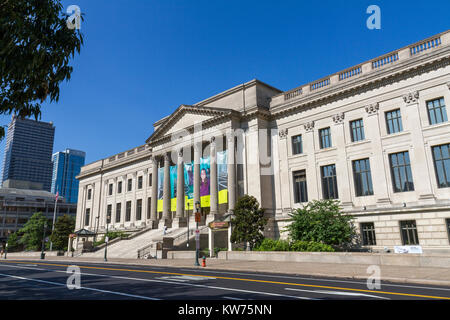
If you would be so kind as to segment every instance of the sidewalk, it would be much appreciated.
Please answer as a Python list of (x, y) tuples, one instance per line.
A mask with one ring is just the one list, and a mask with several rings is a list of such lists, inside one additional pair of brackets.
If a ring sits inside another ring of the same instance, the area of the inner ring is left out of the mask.
[[(232, 271), (277, 273), (324, 277), (333, 277), (351, 279), (366, 279), (372, 274), (367, 272), (368, 265), (317, 263), (279, 262), (255, 261), (234, 261), (211, 258), (206, 260), (206, 268), (199, 267), (195, 267), (193, 259), (175, 259), (171, 260), (167, 259), (128, 259), (112, 258), (105, 262), (101, 259), (97, 258), (79, 257), (75, 258), (67, 257), (46, 257), (44, 261), (36, 257), (8, 257), (8, 261), (21, 260), (34, 260), (37, 262), (73, 262), (74, 264), (84, 262), (104, 264), (139, 265), (191, 268), (195, 268), (205, 270), (223, 270)], [(392, 266), (381, 266), (381, 280), (391, 282), (424, 284), (450, 287), (450, 273), (448, 268), (435, 268)]]

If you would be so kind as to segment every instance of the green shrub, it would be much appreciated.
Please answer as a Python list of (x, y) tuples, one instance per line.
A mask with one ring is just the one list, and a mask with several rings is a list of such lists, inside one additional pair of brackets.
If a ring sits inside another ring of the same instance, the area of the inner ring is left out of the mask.
[(265, 238), (260, 245), (256, 248), (253, 250), (260, 251), (289, 251), (289, 242), (285, 240), (276, 240), (268, 238)]
[(311, 241), (295, 241), (290, 244), (290, 251), (309, 252), (334, 252), (335, 250), (329, 245), (317, 242)]

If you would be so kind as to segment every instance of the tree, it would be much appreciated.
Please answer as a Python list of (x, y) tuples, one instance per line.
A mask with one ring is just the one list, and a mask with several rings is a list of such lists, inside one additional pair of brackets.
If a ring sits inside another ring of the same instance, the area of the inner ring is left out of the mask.
[(289, 233), (290, 238), (295, 241), (299, 240), (304, 241), (313, 241), (331, 245), (344, 246), (350, 244), (356, 236), (356, 231), (352, 222), (353, 216), (342, 214), (341, 209), (337, 200), (314, 200), (302, 208), (296, 209), (289, 215), (291, 223), (285, 228)]
[(238, 200), (234, 209), (234, 217), (231, 222), (233, 229), (231, 237), (231, 243), (249, 243), (250, 249), (251, 250), (262, 242), (264, 238), (263, 232), (268, 219), (264, 217), (264, 210), (259, 208), (259, 204), (255, 197), (247, 195), (245, 195)]
[(7, 241), (8, 246), (8, 250), (9, 252), (13, 252), (17, 250), (19, 247), (18, 236), (17, 232), (13, 232), (15, 233), (10, 234)]
[[(1, 0), (0, 6), (0, 114), (15, 114), (21, 118), (32, 116), (39, 121), (41, 114), (41, 105), (49, 96), (50, 102), (59, 101), (59, 86), (62, 81), (69, 81), (73, 68), (69, 63), (70, 57), (74, 58), (75, 52), (79, 53), (83, 42), (83, 37), (79, 30), (67, 28), (68, 15), (64, 13), (60, 0)], [(4, 127), (0, 127), (0, 140), (4, 137), (5, 131)]]
[(19, 231), (22, 236), (19, 241), (20, 244), (23, 244), (26, 250), (32, 250), (36, 251), (41, 249), (44, 230), (44, 224), (47, 223), (46, 231), (45, 236), (49, 236), (51, 229), (51, 222), (44, 216), (42, 212), (37, 212), (31, 217)]
[(73, 233), (75, 226), (75, 219), (71, 216), (65, 214), (59, 217), (55, 223), (55, 227), (53, 232), (50, 237), (53, 244), (53, 249), (60, 250), (67, 250), (68, 240), (70, 234)]

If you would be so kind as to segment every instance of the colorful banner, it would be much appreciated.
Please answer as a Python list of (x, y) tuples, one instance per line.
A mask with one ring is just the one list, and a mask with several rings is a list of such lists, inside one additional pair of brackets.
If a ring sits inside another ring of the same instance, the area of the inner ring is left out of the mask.
[(158, 171), (158, 195), (157, 208), (157, 212), (162, 212), (163, 210), (163, 192), (164, 174), (164, 168), (159, 168)]
[(193, 172), (194, 166), (192, 162), (190, 163), (185, 163), (184, 166), (184, 174), (185, 196), (185, 208), (188, 210), (192, 210), (194, 206), (193, 202), (194, 194), (194, 190), (193, 192), (194, 186)]
[(206, 158), (200, 158), (200, 197), (201, 207), (210, 207), (210, 158), (208, 157)]
[(228, 190), (227, 192), (228, 184), (228, 176), (227, 171), (228, 173), (227, 160), (227, 151), (225, 150), (226, 151), (217, 152), (217, 164), (218, 170), (217, 168), (218, 180), (218, 200), (219, 204), (223, 204), (228, 203)]
[(176, 200), (177, 194), (177, 165), (170, 167), (170, 177), (171, 197), (171, 211), (176, 211), (176, 204), (177, 198)]

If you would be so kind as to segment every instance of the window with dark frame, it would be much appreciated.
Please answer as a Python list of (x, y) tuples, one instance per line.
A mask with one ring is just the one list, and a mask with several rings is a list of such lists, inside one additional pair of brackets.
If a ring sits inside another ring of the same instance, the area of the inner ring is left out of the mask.
[(446, 145), (433, 146), (432, 149), (434, 164), (438, 188), (446, 188), (450, 187), (450, 144), (444, 144)]
[(446, 224), (447, 230), (449, 241), (450, 244), (450, 218), (448, 219), (446, 219)]
[(409, 151), (394, 153), (389, 155), (389, 159), (390, 163), (393, 188), (394, 192), (401, 192), (414, 191), (414, 185), (412, 176), (409, 155)]
[(150, 219), (151, 213), (151, 197), (148, 197), (147, 202), (147, 219)]
[(443, 97), (440, 98), (432, 100), (426, 102), (427, 106), (428, 116), (430, 125), (436, 124), (448, 121), (445, 103)]
[(293, 155), (295, 155), (303, 153), (302, 144), (302, 137), (301, 135), (297, 135), (292, 137), (292, 151)]
[(353, 142), (365, 140), (364, 128), (363, 123), (363, 119), (359, 119), (350, 122), (351, 134), (351, 141)]
[(90, 215), (90, 208), (87, 208), (85, 212), (85, 226), (88, 226), (89, 225)]
[(128, 184), (127, 189), (128, 193), (130, 191), (132, 191), (132, 179), (130, 179), (132, 178), (128, 179)]
[(419, 241), (418, 236), (416, 224), (415, 220), (408, 220), (406, 221), (400, 221), (400, 227), (403, 245), (419, 245)]
[(138, 189), (142, 189), (143, 185), (143, 178), (144, 177), (140, 176), (138, 178)]
[(117, 192), (118, 194), (122, 193), (122, 181), (119, 181), (118, 184), (118, 188)]
[(87, 199), (90, 200), (92, 195), (92, 189), (88, 189), (88, 195)]
[(131, 201), (127, 201), (126, 204), (126, 212), (125, 221), (127, 221), (127, 222), (131, 220)]
[(113, 184), (109, 184), (109, 193), (108, 191), (109, 196), (111, 196), (113, 192)]
[(321, 168), (322, 188), (323, 198), (326, 199), (337, 199), (338, 197), (338, 190), (336, 174), (336, 169), (335, 164), (331, 164), (333, 165), (322, 166)]
[(387, 134), (391, 134), (403, 131), (400, 108), (395, 110), (389, 111), (385, 113), (386, 118)]
[(294, 199), (295, 203), (308, 202), (307, 187), (306, 175), (306, 171), (304, 170), (299, 170), (301, 171), (297, 171), (293, 172), (294, 195)]
[(360, 224), (361, 230), (362, 235), (363, 245), (376, 245), (376, 239), (374, 223), (372, 222), (368, 222), (366, 223), (362, 223)]
[(111, 223), (112, 207), (111, 203), (110, 205), (109, 203), (107, 206), (106, 222), (107, 224)]
[(115, 218), (116, 222), (116, 223), (120, 223), (121, 215), (121, 203), (117, 203), (116, 206), (116, 216), (115, 214), (116, 220)]
[(149, 174), (149, 184), (148, 184), (150, 188), (152, 185), (152, 174)]
[(142, 219), (142, 199), (138, 199), (136, 202), (136, 220), (139, 221)]
[(370, 165), (369, 158), (364, 159), (356, 160), (352, 162), (353, 168), (354, 179), (356, 196), (364, 196), (373, 195), (373, 189), (371, 175)]
[(331, 134), (330, 127), (328, 127), (319, 130), (320, 146), (321, 149), (328, 148), (329, 148), (332, 146), (331, 139)]

